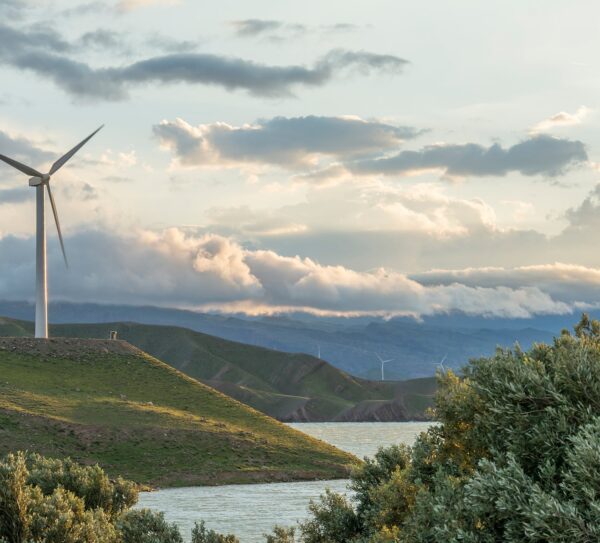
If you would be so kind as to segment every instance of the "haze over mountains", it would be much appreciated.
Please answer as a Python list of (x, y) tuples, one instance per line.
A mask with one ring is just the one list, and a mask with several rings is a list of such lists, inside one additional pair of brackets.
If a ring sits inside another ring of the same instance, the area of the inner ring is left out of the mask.
[[(376, 354), (395, 360), (386, 366), (386, 379), (407, 379), (432, 376), (443, 358), (445, 367), (458, 369), (471, 358), (492, 354), (497, 346), (510, 347), (517, 342), (525, 349), (535, 342), (551, 342), (553, 336), (563, 328), (571, 328), (579, 316), (569, 314), (536, 317), (529, 319), (486, 319), (459, 314), (433, 316), (418, 322), (409, 318), (397, 318), (389, 320), (364, 318), (348, 319), (320, 318), (303, 314), (295, 314), (288, 316), (252, 318), (241, 316), (214, 315), (176, 309), (119, 305), (81, 304), (58, 302), (50, 306), (50, 320), (54, 323), (91, 323), (124, 321), (152, 324), (178, 326), (239, 342), (292, 353), (318, 354), (333, 365), (355, 376), (371, 379), (380, 379), (380, 366)], [(0, 315), (27, 320), (33, 319), (33, 306), (25, 302), (6, 302), (0, 302)]]

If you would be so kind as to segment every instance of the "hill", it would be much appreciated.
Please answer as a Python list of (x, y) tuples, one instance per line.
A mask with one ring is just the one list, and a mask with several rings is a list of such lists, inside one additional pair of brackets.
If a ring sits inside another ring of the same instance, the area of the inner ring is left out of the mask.
[[(55, 323), (137, 322), (147, 324), (180, 326), (226, 339), (292, 353), (304, 352), (316, 355), (319, 349), (323, 358), (335, 366), (353, 375), (368, 379), (379, 379), (379, 364), (375, 353), (395, 360), (386, 367), (386, 375), (393, 379), (408, 379), (432, 376), (442, 358), (446, 357), (445, 366), (459, 370), (470, 358), (493, 355), (498, 345), (510, 346), (517, 342), (526, 350), (535, 342), (552, 342), (553, 336), (566, 326), (570, 327), (576, 318), (570, 315), (524, 319), (490, 319), (455, 314), (426, 317), (420, 322), (410, 318), (396, 318), (389, 320), (372, 317), (342, 318), (318, 317), (305, 314), (252, 318), (209, 314), (166, 308), (55, 302), (50, 307), (51, 320)], [(33, 305), (22, 302), (0, 302), (0, 315), (32, 321), (34, 313)]]
[[(142, 325), (131, 323), (110, 323), (104, 324), (55, 325), (50, 329), (54, 336), (93, 338), (107, 337), (110, 330), (115, 330), (121, 338), (189, 375), (281, 421), (311, 422), (328, 421), (391, 421), (422, 420), (426, 418), (425, 410), (433, 404), (435, 382), (433, 378), (406, 382), (370, 381), (354, 377), (311, 355), (286, 353), (225, 340), (179, 327)], [(0, 335), (32, 335), (32, 323), (4, 319), (4, 324), (0, 323)]]
[[(200, 383), (123, 341), (68, 339), (36, 340), (28, 338), (0, 338), (0, 455), (13, 450), (27, 450), (58, 457), (69, 456), (82, 463), (98, 463), (112, 476), (121, 475), (141, 483), (162, 486), (195, 485), (345, 477), (356, 459), (350, 455), (292, 429)], [(17, 324), (4, 322), (2, 326), (20, 330)]]

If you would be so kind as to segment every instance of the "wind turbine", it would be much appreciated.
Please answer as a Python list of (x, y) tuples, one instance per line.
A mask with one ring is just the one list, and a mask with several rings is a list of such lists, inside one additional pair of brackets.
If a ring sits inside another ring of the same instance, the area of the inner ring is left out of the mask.
[(381, 380), (383, 381), (385, 380), (384, 375), (384, 368), (385, 364), (394, 360), (394, 359), (383, 360), (379, 354), (377, 353), (375, 353), (379, 360), (381, 364)]
[(50, 186), (50, 179), (60, 168), (104, 126), (102, 125), (72, 149), (56, 161), (51, 167), (49, 172), (45, 174), (6, 156), (0, 154), (0, 159), (25, 174), (31, 176), (29, 180), (29, 186), (36, 187), (36, 300), (35, 323), (35, 338), (48, 338), (47, 299), (47, 264), (45, 218), (45, 198), (44, 187), (46, 187), (55, 221), (61, 248), (66, 267), (69, 268), (64, 245), (57, 210)]
[(445, 372), (446, 374), (446, 370), (443, 364), (447, 357), (447, 353), (440, 362), (439, 365), (444, 374)]

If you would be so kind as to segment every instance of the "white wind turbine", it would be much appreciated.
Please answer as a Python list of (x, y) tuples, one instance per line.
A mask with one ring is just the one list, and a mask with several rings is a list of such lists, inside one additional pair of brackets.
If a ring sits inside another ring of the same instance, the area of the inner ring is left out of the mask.
[(381, 364), (381, 380), (383, 381), (385, 380), (384, 373), (384, 368), (385, 364), (394, 360), (394, 359), (383, 360), (379, 354), (377, 353), (375, 353), (379, 360)]
[(45, 219), (45, 201), (44, 186), (46, 187), (51, 205), (56, 225), (61, 248), (65, 263), (68, 269), (68, 264), (63, 241), (57, 210), (50, 187), (50, 179), (63, 165), (104, 126), (102, 125), (90, 135), (54, 163), (47, 174), (43, 174), (36, 170), (4, 155), (0, 154), (0, 159), (25, 174), (32, 176), (29, 180), (29, 186), (36, 187), (36, 295), (35, 338), (48, 338), (47, 302), (47, 265)]
[(444, 374), (445, 372), (446, 374), (446, 368), (444, 367), (444, 363), (447, 357), (447, 353), (442, 359), (439, 364), (439, 366)]

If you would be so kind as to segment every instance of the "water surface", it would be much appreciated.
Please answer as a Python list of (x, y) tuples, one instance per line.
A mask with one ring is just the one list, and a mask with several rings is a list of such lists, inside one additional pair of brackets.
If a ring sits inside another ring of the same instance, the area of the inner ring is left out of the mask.
[[(327, 487), (338, 492), (346, 492), (347, 480), (330, 481), (319, 481), (246, 485), (228, 485), (217, 487), (192, 487), (160, 490), (155, 492), (141, 494), (138, 506), (165, 512), (166, 518), (179, 526), (184, 537), (188, 541), (195, 521), (204, 520), (209, 528), (222, 532), (236, 533), (242, 543), (264, 542), (263, 533), (270, 533), (273, 525), (294, 526), (298, 521), (306, 518), (309, 500), (318, 498)], [(339, 447), (360, 457), (373, 455), (379, 447), (396, 443), (412, 444), (416, 435), (428, 427), (429, 423), (297, 423), (290, 426)]]
[(289, 426), (329, 443), (343, 450), (350, 452), (360, 458), (367, 456), (373, 456), (381, 446), (385, 446), (396, 443), (412, 444), (416, 436), (429, 427), (432, 423), (416, 422), (390, 423), (381, 422), (367, 423), (294, 423)]

